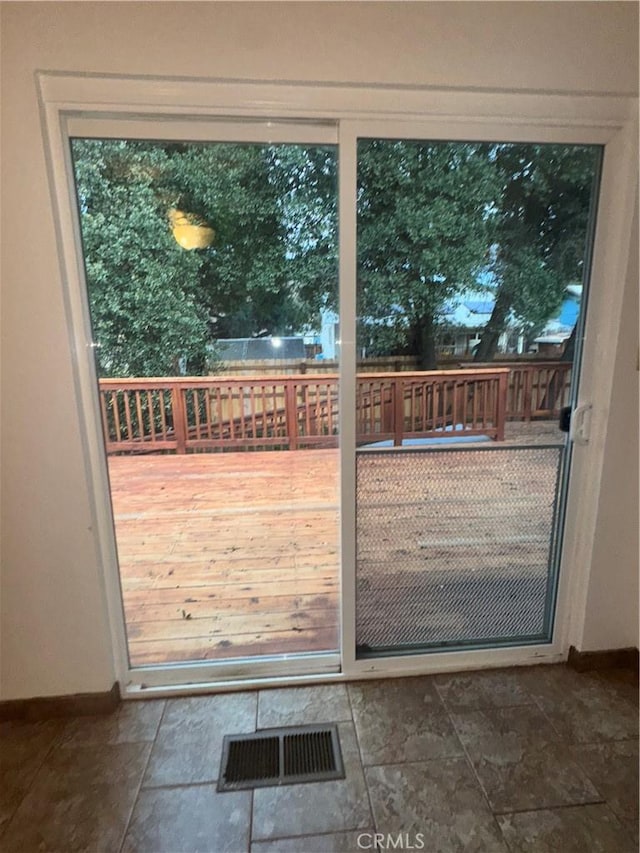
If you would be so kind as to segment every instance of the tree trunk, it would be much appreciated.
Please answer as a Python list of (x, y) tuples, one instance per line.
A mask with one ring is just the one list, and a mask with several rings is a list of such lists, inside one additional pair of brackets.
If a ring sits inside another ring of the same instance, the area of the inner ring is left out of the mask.
[(417, 358), (418, 366), (420, 370), (437, 370), (437, 358), (435, 334), (435, 324), (433, 315), (424, 315), (414, 324), (412, 336), (413, 350)]
[(507, 292), (503, 288), (498, 288), (495, 304), (490, 318), (485, 327), (479, 344), (474, 355), (474, 362), (481, 362), (492, 361), (497, 349), (500, 335), (504, 331), (508, 315), (511, 305), (511, 301)]

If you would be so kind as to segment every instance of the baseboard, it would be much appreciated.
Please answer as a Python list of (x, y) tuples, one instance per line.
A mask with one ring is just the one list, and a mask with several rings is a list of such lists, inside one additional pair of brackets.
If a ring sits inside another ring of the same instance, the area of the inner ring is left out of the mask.
[(25, 721), (34, 721), (56, 717), (80, 716), (111, 713), (118, 707), (121, 701), (119, 685), (116, 681), (110, 690), (104, 692), (79, 694), (51, 697), (39, 697), (27, 699), (0, 701), (0, 721), (16, 720)]
[(638, 670), (639, 662), (639, 650), (633, 647), (598, 651), (580, 651), (571, 645), (567, 662), (569, 666), (578, 671), (617, 669), (629, 669)]

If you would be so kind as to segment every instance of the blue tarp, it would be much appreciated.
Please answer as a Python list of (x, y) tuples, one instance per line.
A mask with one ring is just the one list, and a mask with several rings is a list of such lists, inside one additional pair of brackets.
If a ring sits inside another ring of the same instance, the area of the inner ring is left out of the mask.
[[(492, 440), (489, 436), (477, 435), (463, 435), (422, 438), (416, 438), (404, 439), (402, 443), (402, 447), (415, 446), (433, 446), (477, 442), (483, 442)], [(372, 443), (365, 446), (368, 448), (378, 448), (393, 447), (395, 443), (391, 439)], [(447, 426), (444, 431), (440, 429), (436, 431), (440, 432), (463, 432), (463, 424), (457, 424), (455, 429), (451, 426)]]

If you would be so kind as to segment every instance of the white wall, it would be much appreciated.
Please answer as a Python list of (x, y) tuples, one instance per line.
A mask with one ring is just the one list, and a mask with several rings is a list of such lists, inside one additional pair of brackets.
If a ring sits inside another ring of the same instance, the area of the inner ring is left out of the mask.
[[(626, 282), (610, 410), (616, 414), (609, 421), (607, 440), (608, 453), (605, 460), (599, 505), (599, 513), (581, 650), (590, 650), (638, 646), (638, 455), (639, 414), (638, 283), (639, 279), (638, 250), (630, 258)], [(638, 212), (636, 207), (634, 234), (638, 234)]]
[[(637, 6), (633, 3), (258, 3), (3, 3), (2, 9), (2, 222), (4, 483), (3, 492), (2, 699), (108, 689), (114, 677), (100, 574), (91, 528), (90, 499), (84, 473), (61, 286), (33, 74), (38, 69), (110, 73), (414, 84), (629, 94), (637, 90)], [(628, 479), (631, 471), (621, 464), (621, 456), (634, 440), (620, 429), (610, 441), (599, 531), (603, 541), (615, 541), (624, 571), (609, 610), (628, 601), (635, 543), (616, 526), (617, 470)], [(624, 360), (634, 331), (626, 323), (620, 345), (619, 399), (625, 382)], [(595, 635), (598, 645), (619, 644), (613, 621), (606, 618)], [(599, 589), (594, 577), (589, 612), (597, 608)], [(625, 611), (631, 636), (637, 615)]]

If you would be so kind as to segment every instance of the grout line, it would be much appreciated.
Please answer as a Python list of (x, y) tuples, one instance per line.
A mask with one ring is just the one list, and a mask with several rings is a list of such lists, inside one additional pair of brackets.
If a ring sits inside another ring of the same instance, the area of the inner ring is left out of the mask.
[[(579, 809), (591, 805), (605, 805), (615, 814), (610, 808), (606, 800), (601, 798), (578, 803), (550, 805), (520, 809), (513, 809), (495, 812), (493, 816), (502, 816), (516, 814), (526, 814), (531, 812), (552, 811), (558, 810)], [(622, 823), (619, 818), (619, 822)]]
[(370, 816), (374, 831), (378, 831), (377, 823), (372, 803), (371, 794), (367, 778), (365, 765), (362, 754), (362, 750), (358, 728), (354, 715), (349, 687), (349, 683), (345, 683), (345, 688), (347, 695), (347, 700), (349, 704), (351, 715), (351, 724), (354, 730), (362, 774), (366, 790)]
[(529, 702), (524, 701), (506, 705), (501, 705), (481, 704), (471, 707), (462, 707), (458, 708), (450, 707), (445, 699), (441, 697), (445, 709), (448, 714), (461, 714), (502, 710), (517, 709), (527, 707), (538, 707), (532, 698)]
[(391, 767), (401, 767), (409, 765), (419, 765), (442, 761), (450, 761), (458, 759), (466, 759), (466, 755), (463, 751), (458, 753), (446, 754), (418, 759), (387, 761), (389, 762), (379, 761), (369, 765), (363, 765), (365, 769), (369, 769)]
[[(467, 749), (460, 736), (454, 722), (452, 715), (447, 708), (447, 712), (450, 722), (461, 745), (467, 765), (476, 781), (480, 794), (484, 799), (499, 837), (503, 840), (505, 846), (508, 850), (512, 850), (512, 848), (502, 831), (498, 818), (499, 813), (493, 808), (488, 794), (481, 780), (474, 764)], [(528, 694), (534, 702), (523, 705), (505, 707), (532, 707), (537, 708), (534, 697)], [(488, 709), (477, 709), (481, 711)], [(497, 709), (503, 706), (496, 706)]]
[(143, 784), (154, 748), (156, 744), (158, 736), (166, 714), (168, 704), (167, 700), (163, 700), (164, 703), (162, 711), (153, 739), (149, 744), (149, 751), (140, 779), (125, 825), (122, 835), (121, 842), (118, 848), (118, 853), (122, 853), (124, 845), (130, 825), (133, 814), (138, 803), (140, 794), (143, 789)]
[(249, 829), (247, 847), (247, 853), (251, 853), (251, 849), (253, 842), (253, 826), (254, 804), (254, 797), (255, 789), (251, 789), (250, 795), (249, 820)]
[(475, 766), (465, 745), (457, 729), (451, 713), (446, 709), (447, 716), (462, 750), (465, 761), (477, 783), (480, 792), (486, 803), (493, 820), (497, 827), (501, 837), (503, 837), (487, 792), (476, 770)]
[[(146, 786), (141, 790), (148, 791), (153, 791), (179, 789), (198, 787), (217, 786), (217, 778), (213, 778), (211, 779), (200, 779), (196, 781), (188, 782), (176, 782)], [(243, 793), (242, 789), (241, 790), (222, 792), (220, 793)]]
[[(9, 829), (18, 811), (29, 794), (35, 785), (37, 778), (49, 757), (53, 753), (54, 749), (62, 747), (61, 739), (66, 726), (67, 721), (61, 721), (61, 729), (52, 739), (48, 747), (44, 752), (42, 759), (35, 770), (32, 778), (24, 793), (15, 807), (0, 833), (0, 839), (8, 835)], [(37, 725), (38, 722), (48, 722), (48, 720), (39, 721), (23, 721), (30, 725)]]
[[(365, 826), (367, 827), (358, 827), (350, 829), (344, 829), (323, 831), (310, 833), (304, 833), (297, 835), (291, 835), (277, 836), (266, 838), (255, 839), (255, 843), (268, 844), (276, 842), (289, 840), (296, 841), (300, 839), (315, 837), (331, 837), (339, 834), (362, 833), (366, 833), (368, 829), (373, 829), (374, 827)], [(297, 853), (304, 853), (301, 850)], [(375, 848), (368, 848), (372, 850)]]
[[(247, 842), (247, 853), (251, 853), (251, 849), (253, 842), (253, 829), (254, 807), (254, 802), (255, 788), (251, 788), (250, 791), (248, 839)], [(255, 691), (255, 702), (254, 729), (254, 733), (258, 732), (259, 709), (262, 690), (259, 689)]]
[(536, 703), (538, 709), (549, 725), (552, 731), (555, 732), (558, 738), (559, 742), (566, 746), (575, 743), (571, 739), (566, 737), (562, 732), (559, 727), (555, 725), (551, 717), (544, 709), (540, 703)]

